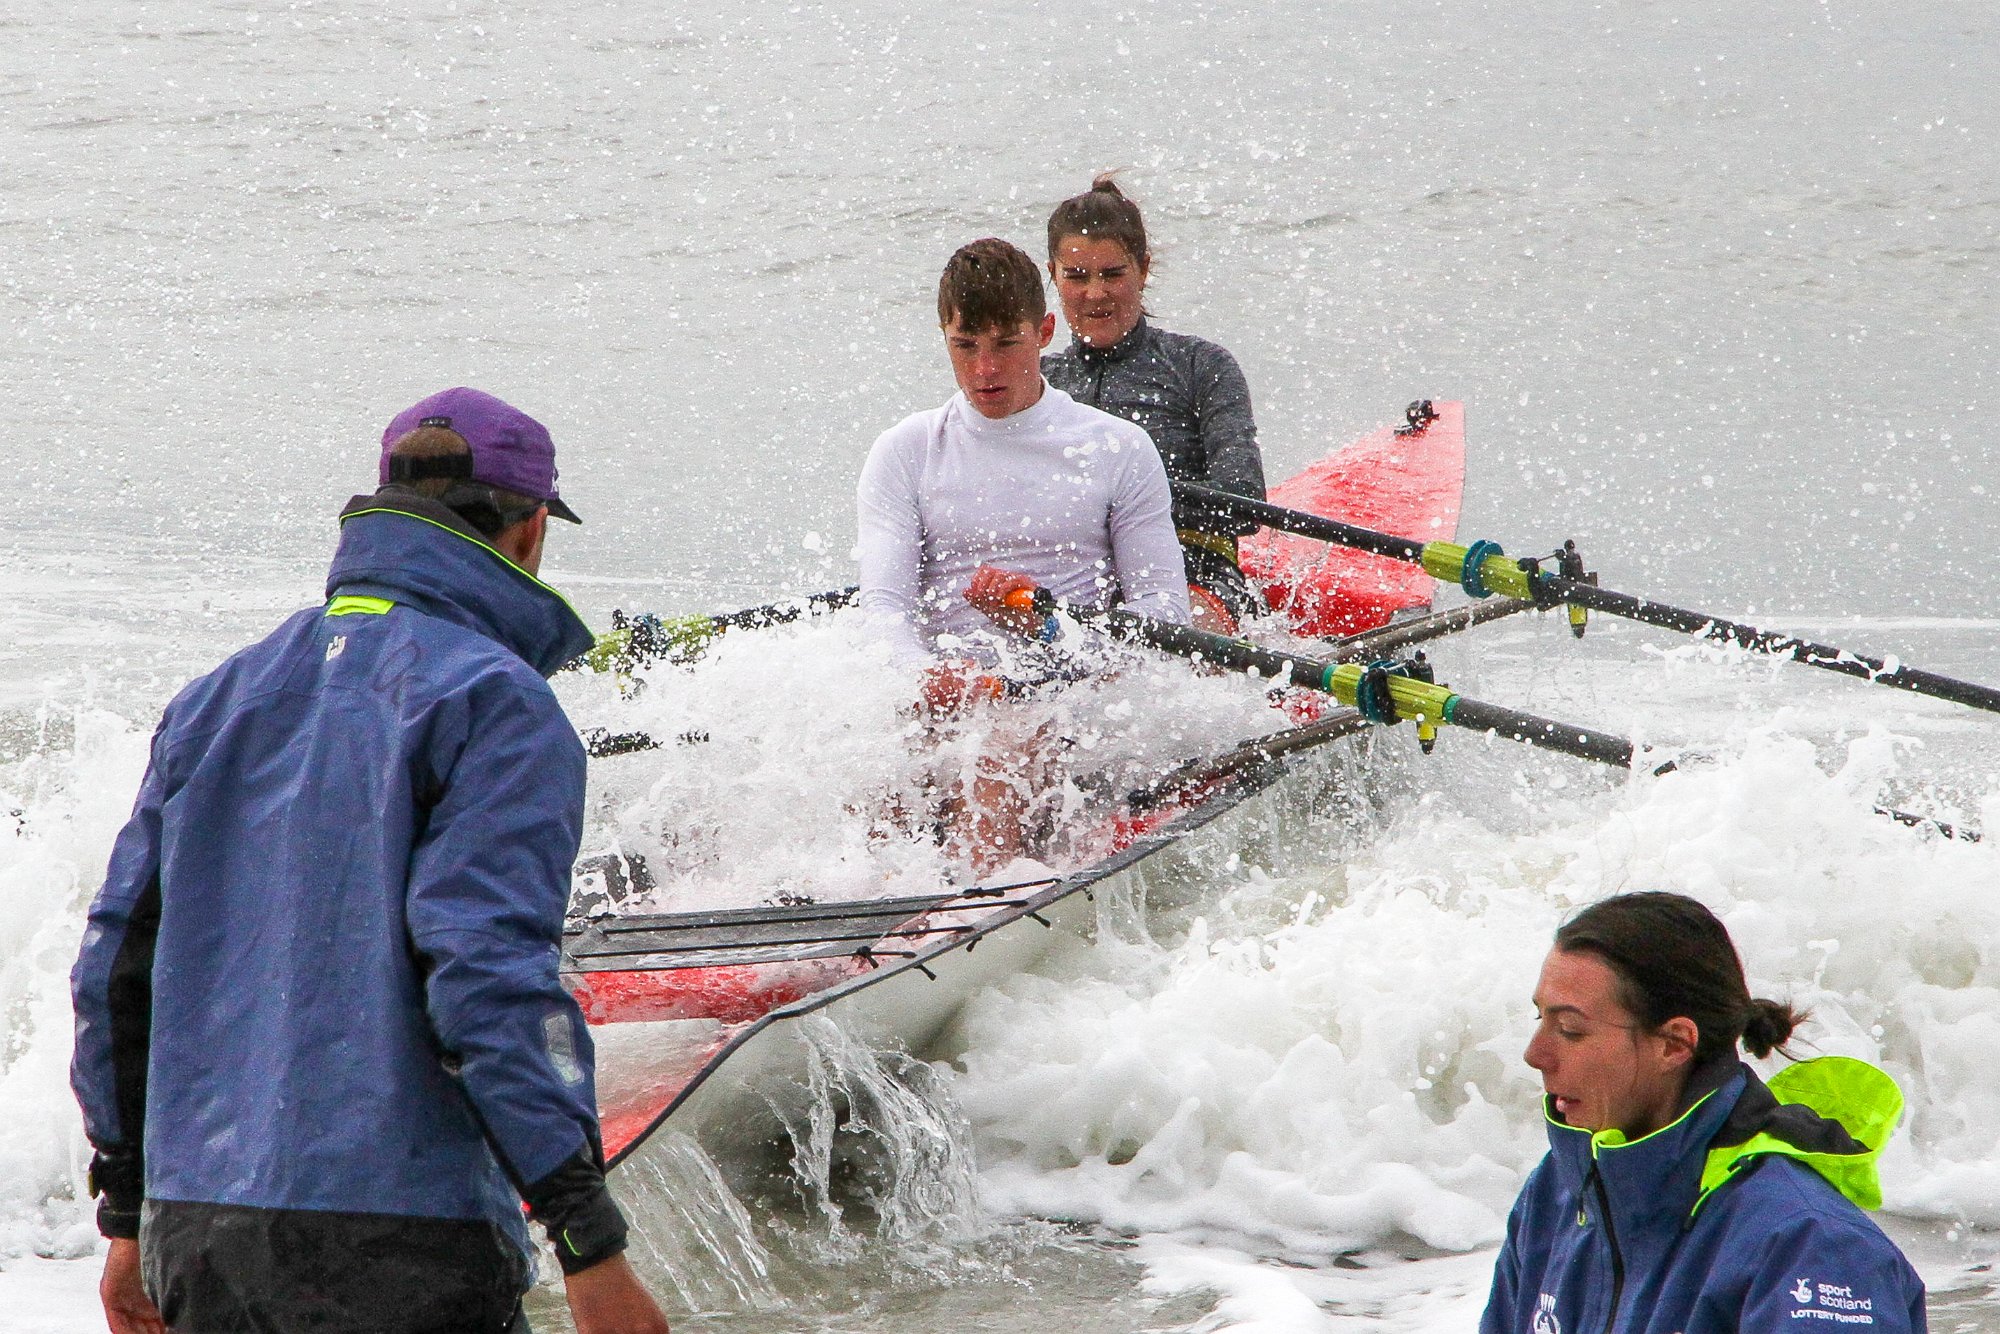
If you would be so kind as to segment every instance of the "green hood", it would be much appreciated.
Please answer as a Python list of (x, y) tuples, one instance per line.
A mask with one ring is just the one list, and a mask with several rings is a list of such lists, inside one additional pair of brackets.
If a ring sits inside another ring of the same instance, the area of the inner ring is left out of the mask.
[(1695, 1211), (1723, 1184), (1760, 1157), (1790, 1157), (1814, 1169), (1858, 1207), (1873, 1210), (1882, 1204), (1877, 1162), (1904, 1109), (1904, 1097), (1895, 1082), (1882, 1070), (1854, 1058), (1830, 1056), (1797, 1063), (1775, 1074), (1766, 1084), (1752, 1081), (1708, 1150)]

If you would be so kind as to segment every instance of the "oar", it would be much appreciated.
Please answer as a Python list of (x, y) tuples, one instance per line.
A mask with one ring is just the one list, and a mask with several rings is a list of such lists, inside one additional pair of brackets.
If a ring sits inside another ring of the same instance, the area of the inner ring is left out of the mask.
[[(1452, 608), (1398, 624), (1331, 641), (1330, 657), (1342, 662), (1379, 658), (1397, 649), (1432, 640), (1528, 609), (1528, 604), (1509, 601)], [(1326, 733), (1327, 718), (1242, 746), (1226, 755), (1192, 760), (1149, 785), (1148, 791), (1165, 791), (1168, 787), (1202, 780), (1196, 772), (1219, 766), (1216, 777), (1249, 763), (1342, 735)], [(644, 731), (615, 733), (600, 727), (580, 731), (589, 758), (608, 758), (658, 749), (662, 742)], [(789, 611), (782, 619), (796, 619), (794, 608), (781, 604), (729, 615), (738, 618)], [(708, 741), (706, 732), (688, 731), (675, 738), (684, 744)], [(829, 606), (845, 605), (832, 600), (855, 590), (813, 596)], [(1355, 722), (1353, 731), (1366, 723), (1354, 713)], [(1276, 743), (1278, 750), (1259, 749)]]
[[(1145, 811), (1176, 798), (1185, 791), (1364, 730), (1370, 723), (1359, 711), (1343, 710), (1302, 725), (1243, 742), (1222, 754), (1189, 760), (1125, 795), (1125, 804), (1133, 811)], [(1452, 608), (1393, 625), (1330, 641), (1330, 658), (1338, 663), (1379, 659), (1394, 651), (1527, 610), (1530, 604), (1508, 601)]]
[(859, 585), (850, 585), (843, 588), (804, 595), (734, 612), (720, 614), (708, 618), (717, 630), (729, 628), (749, 629), (788, 623), (807, 615), (815, 615), (849, 606), (859, 593)]
[[(1331, 656), (1342, 662), (1378, 658), (1396, 649), (1428, 641), (1528, 609), (1528, 604), (1509, 601), (1452, 608), (1399, 624), (1331, 641)], [(583, 729), (580, 734), (590, 758), (608, 758), (660, 748), (661, 742), (644, 731), (614, 733), (602, 727)], [(777, 620), (796, 619), (796, 608), (780, 604), (712, 619), (742, 618), (761, 614), (777, 616)], [(1191, 761), (1151, 786), (1156, 787), (1177, 775), (1225, 762), (1229, 757), (1214, 757)], [(684, 745), (708, 741), (706, 731), (687, 731), (675, 738)], [(826, 606), (846, 605), (833, 600), (854, 589), (812, 596)], [(1315, 731), (1325, 720), (1294, 730), (1299, 736), (1318, 735)], [(777, 623), (731, 620), (732, 624), (744, 625)], [(1296, 739), (1275, 754), (1297, 749)], [(1267, 741), (1293, 735), (1280, 733)], [(1247, 749), (1264, 743), (1243, 743)]]
[(1420, 542), (1188, 483), (1175, 483), (1176, 496), (1247, 521), (1417, 565), (1437, 579), (1459, 583), (1470, 595), (1481, 598), (1495, 593), (1547, 607), (1565, 603), (1792, 660), (1815, 668), (2000, 713), (2000, 690), (1887, 660), (1596, 586), (1582, 573), (1571, 546), (1558, 556), (1564, 570), (1544, 569), (1539, 561), (1507, 558), (1496, 543)]
[(578, 732), (589, 758), (600, 759), (641, 752), (657, 748), (661, 744), (647, 732), (612, 733), (607, 728), (586, 728)]
[(1116, 638), (1144, 643), (1181, 656), (1236, 670), (1250, 671), (1330, 694), (1371, 721), (1390, 723), (1408, 719), (1418, 722), (1420, 740), (1427, 750), (1440, 724), (1491, 732), (1541, 748), (1630, 768), (1634, 758), (1634, 743), (1624, 738), (1470, 699), (1412, 673), (1292, 655), (1115, 608), (1101, 609), (1063, 603), (1046, 589), (1007, 594), (1010, 606), (1030, 606), (1046, 615), (1060, 610), (1078, 619), (1103, 625)]
[(711, 640), (728, 629), (753, 629), (782, 624), (850, 605), (859, 591), (856, 585), (726, 613), (663, 618), (648, 612), (629, 617), (614, 609), (612, 630), (599, 637), (594, 647), (576, 662), (593, 670), (626, 672), (645, 662), (663, 660), (686, 663), (699, 656)]
[(1125, 806), (1140, 813), (1180, 798), (1189, 791), (1249, 769), (1258, 768), (1277, 759), (1365, 730), (1370, 724), (1357, 710), (1341, 710), (1309, 723), (1240, 744), (1219, 755), (1188, 761), (1125, 795)]
[[(1031, 606), (1046, 615), (1060, 610), (1082, 621), (1102, 624), (1113, 637), (1148, 644), (1178, 656), (1273, 677), (1282, 676), (1300, 686), (1329, 693), (1356, 712), (1332, 715), (1315, 724), (1244, 745), (1214, 761), (1231, 765), (1225, 773), (1258, 761), (1260, 745), (1288, 740), (1287, 751), (1358, 731), (1353, 719), (1393, 724), (1406, 719), (1417, 722), (1420, 745), (1428, 752), (1438, 723), (1486, 731), (1541, 748), (1621, 768), (1633, 769), (1640, 748), (1628, 739), (1468, 699), (1432, 682), (1420, 654), (1414, 662), (1360, 666), (1274, 652), (1232, 639), (1116, 609), (1096, 609), (1063, 603), (1045, 589), (1030, 595), (1024, 590), (1008, 595), (1010, 606)], [(1981, 842), (1980, 832), (1906, 812), (1875, 805), (1874, 812), (1912, 827), (1931, 827), (1947, 838)], [(1199, 763), (1176, 770), (1141, 792), (1153, 793), (1168, 783), (1184, 788), (1205, 778)], [(1659, 776), (1677, 767), (1670, 757), (1651, 770)]]
[(1329, 656), (1341, 662), (1359, 661), (1384, 657), (1398, 650), (1532, 609), (1533, 603), (1510, 600), (1490, 601), (1453, 607), (1403, 622), (1329, 641)]

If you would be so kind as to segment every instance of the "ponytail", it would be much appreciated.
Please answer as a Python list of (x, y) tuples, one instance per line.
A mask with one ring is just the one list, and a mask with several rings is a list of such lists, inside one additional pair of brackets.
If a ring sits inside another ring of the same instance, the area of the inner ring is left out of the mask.
[(1735, 1050), (1739, 1042), (1759, 1058), (1784, 1047), (1807, 1015), (1783, 1002), (1750, 998), (1740, 958), (1723, 924), (1702, 904), (1678, 893), (1644, 892), (1613, 896), (1583, 909), (1557, 930), (1554, 944), (1561, 951), (1590, 953), (1602, 959), (1618, 978), (1620, 1003), (1650, 1029), (1679, 1016), (1693, 1020), (1699, 1033), (1695, 1059), (1702, 1062)]
[(1752, 999), (1749, 1003), (1749, 1014), (1744, 1024), (1741, 1038), (1742, 1046), (1753, 1055), (1762, 1058), (1774, 1051), (1790, 1056), (1786, 1047), (1795, 1029), (1808, 1017), (1787, 1003), (1764, 999)]
[(1144, 266), (1149, 265), (1151, 257), (1144, 222), (1137, 204), (1125, 195), (1116, 182), (1114, 172), (1107, 171), (1096, 176), (1089, 191), (1062, 201), (1051, 213), (1047, 226), (1049, 259), (1055, 261), (1061, 241), (1072, 236), (1113, 240), (1120, 244), (1134, 263)]

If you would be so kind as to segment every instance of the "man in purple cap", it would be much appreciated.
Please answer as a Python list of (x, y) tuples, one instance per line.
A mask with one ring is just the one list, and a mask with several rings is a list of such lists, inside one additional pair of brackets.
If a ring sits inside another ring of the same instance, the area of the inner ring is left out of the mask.
[[(531, 500), (546, 506), (550, 515), (576, 524), (582, 521), (559, 497), (553, 443), (545, 426), (499, 399), (475, 389), (459, 387), (437, 393), (399, 413), (384, 432), (379, 483), (420, 479), (398, 474), (395, 458), (396, 443), (421, 428), (438, 427), (455, 432), (471, 446), (471, 466), (464, 479), (514, 493), (523, 503)], [(427, 476), (460, 476), (454, 472)]]
[(132, 818), (117, 840), (72, 978), (78, 1032), (72, 1078), (95, 1152), (90, 1174), (110, 1249), (101, 1290), (111, 1330), (519, 1331), (535, 1265), (522, 1207), (548, 1230), (580, 1334), (665, 1334), (666, 1322), (625, 1261), (626, 1223), (605, 1187), (589, 1032), (556, 973), (561, 926), (582, 825), (585, 753), (544, 678), (591, 646), (592, 637), (564, 598), (537, 578), (549, 514), (576, 521), (557, 493), (553, 443), (542, 425), (496, 398), (458, 387), (402, 412), (384, 433), (379, 490), (348, 503), (322, 606), (303, 611), (181, 692), (164, 713)]

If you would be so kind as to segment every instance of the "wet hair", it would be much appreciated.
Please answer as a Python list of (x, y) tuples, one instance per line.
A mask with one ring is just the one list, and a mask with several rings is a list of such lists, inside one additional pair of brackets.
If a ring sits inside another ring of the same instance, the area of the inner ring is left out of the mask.
[(1124, 194), (1114, 179), (1115, 172), (1104, 172), (1094, 179), (1090, 190), (1062, 201), (1051, 213), (1046, 227), (1050, 261), (1056, 260), (1058, 247), (1065, 238), (1072, 236), (1117, 240), (1134, 262), (1144, 265), (1150, 263), (1150, 252), (1144, 224), (1138, 206)]
[(463, 472), (455, 476), (436, 473), (400, 481), (396, 484), (447, 506), (485, 537), (490, 537), (527, 518), (546, 502), (511, 490), (470, 480), (473, 451), (460, 433), (440, 425), (422, 425), (395, 440), (390, 451), (392, 459), (464, 459)]
[(1040, 271), (1026, 253), (1002, 239), (986, 238), (965, 245), (953, 254), (940, 277), (937, 302), (940, 327), (950, 328), (955, 318), (964, 332), (977, 333), (993, 329), (1007, 330), (1023, 325), (1039, 325), (1048, 310)]
[(1589, 953), (1601, 958), (1617, 977), (1620, 1003), (1645, 1026), (1655, 1028), (1678, 1016), (1692, 1019), (1700, 1033), (1694, 1057), (1697, 1063), (1734, 1051), (1739, 1042), (1756, 1057), (1784, 1047), (1806, 1015), (1786, 1003), (1750, 997), (1740, 958), (1723, 924), (1705, 906), (1686, 896), (1661, 891), (1617, 895), (1580, 910), (1557, 930), (1554, 947), (1568, 953)]

